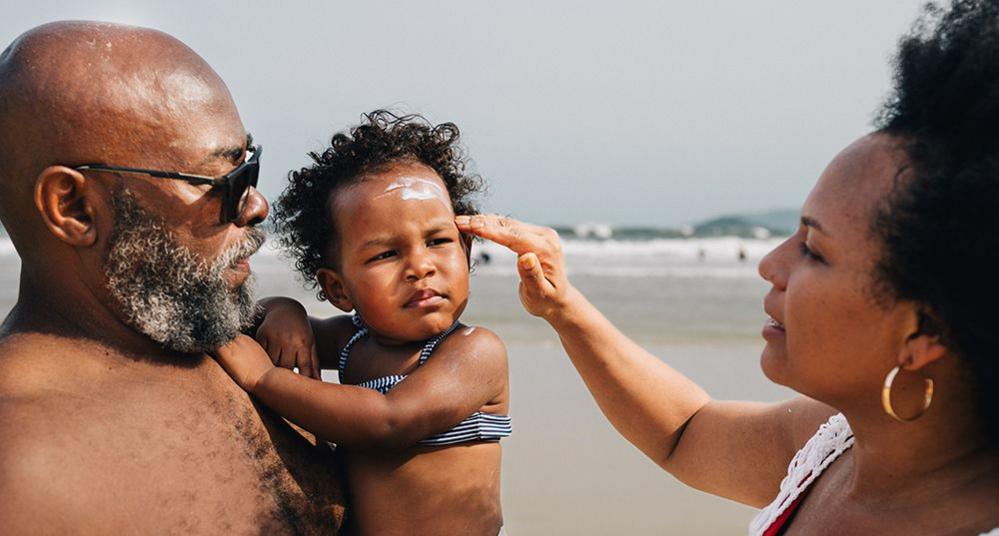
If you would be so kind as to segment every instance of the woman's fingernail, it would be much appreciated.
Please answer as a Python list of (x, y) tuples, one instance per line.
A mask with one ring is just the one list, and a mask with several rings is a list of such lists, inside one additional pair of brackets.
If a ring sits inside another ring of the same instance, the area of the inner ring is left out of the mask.
[(456, 216), (455, 220), (458, 225), (468, 225), (470, 221), (470, 217), (468, 216)]
[(526, 270), (534, 269), (535, 263), (535, 256), (528, 256), (521, 259), (520, 263), (522, 268)]

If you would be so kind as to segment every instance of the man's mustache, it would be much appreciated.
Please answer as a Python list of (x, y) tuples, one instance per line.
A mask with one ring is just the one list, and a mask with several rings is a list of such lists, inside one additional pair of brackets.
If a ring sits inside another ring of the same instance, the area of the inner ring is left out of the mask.
[(216, 269), (223, 269), (256, 253), (263, 245), (266, 241), (266, 232), (260, 229), (254, 227), (248, 229), (244, 238), (223, 252), (213, 264)]

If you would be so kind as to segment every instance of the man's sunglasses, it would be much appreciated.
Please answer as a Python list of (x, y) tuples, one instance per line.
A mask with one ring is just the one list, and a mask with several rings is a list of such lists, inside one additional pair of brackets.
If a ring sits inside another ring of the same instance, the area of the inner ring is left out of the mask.
[(259, 172), (259, 160), (262, 150), (261, 145), (251, 145), (248, 141), (247, 148), (247, 156), (243, 162), (230, 172), (220, 177), (213, 177), (193, 174), (99, 164), (88, 164), (75, 167), (75, 170), (83, 171), (87, 170), (123, 173), (140, 174), (156, 178), (183, 180), (191, 184), (200, 185), (208, 185), (222, 189), (221, 223), (226, 224), (236, 219), (243, 210), (249, 196), (249, 189), (257, 187)]

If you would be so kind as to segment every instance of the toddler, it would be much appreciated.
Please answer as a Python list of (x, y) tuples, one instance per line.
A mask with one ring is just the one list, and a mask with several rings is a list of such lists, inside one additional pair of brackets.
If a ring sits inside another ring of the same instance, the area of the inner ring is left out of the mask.
[[(349, 132), (336, 134), (325, 152), (311, 154), (314, 164), (291, 174), (290, 185), (277, 203), (276, 214), (284, 245), (296, 256), (296, 267), (338, 310), (354, 313), (322, 319), (309, 318), (300, 304), (285, 297), (261, 300), (265, 315), (253, 339), (244, 335), (216, 352), (217, 360), (240, 386), (285, 418), (335, 445), (343, 457), (349, 492), (349, 522), (352, 531), (363, 534), (495, 535), (501, 532), (500, 481), (500, 439), (511, 434), (506, 349), (498, 337), (484, 328), (465, 326), (458, 320), (468, 301), (470, 238), (460, 233), (454, 222), (455, 215), (475, 213), (467, 198), (481, 188), (479, 178), (467, 175), (454, 124), (431, 125), (418, 116), (399, 117), (377, 110)], [(319, 368), (337, 368), (341, 384), (323, 383), (319, 378)]]

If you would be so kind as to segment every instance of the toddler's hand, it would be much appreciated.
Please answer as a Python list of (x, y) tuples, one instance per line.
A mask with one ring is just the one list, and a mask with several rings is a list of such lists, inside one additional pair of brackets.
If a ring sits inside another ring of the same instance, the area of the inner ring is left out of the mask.
[(240, 387), (247, 391), (252, 393), (260, 379), (269, 371), (275, 367), (262, 347), (250, 337), (240, 334), (231, 342), (211, 352), (215, 359)]
[(321, 380), (319, 363), (312, 328), (307, 314), (303, 306), (294, 300), (283, 298), (272, 298), (262, 301), (267, 314), (256, 331), (256, 339), (270, 357), (274, 365), (289, 369), (297, 367), (302, 375)]

